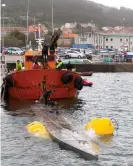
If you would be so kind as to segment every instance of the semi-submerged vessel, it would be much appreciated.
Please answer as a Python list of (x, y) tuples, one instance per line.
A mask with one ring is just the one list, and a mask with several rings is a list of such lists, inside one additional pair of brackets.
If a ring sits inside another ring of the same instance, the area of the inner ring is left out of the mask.
[[(40, 115), (43, 122), (42, 124), (44, 125), (46, 130), (54, 141), (58, 143), (61, 147), (65, 149), (70, 150), (78, 154), (80, 154), (78, 155), (86, 160), (96, 160), (98, 159), (99, 151), (100, 153), (98, 144), (90, 140), (89, 137), (85, 135), (84, 131), (83, 131), (79, 129), (77, 130), (75, 126), (75, 123), (70, 121), (70, 118), (68, 121), (68, 118), (60, 114), (57, 115), (55, 110), (52, 110), (48, 108), (46, 108), (46, 110), (41, 111), (40, 109), (39, 114)], [(38, 131), (37, 129), (36, 127), (36, 131)], [(34, 125), (33, 123), (32, 127)]]
[[(1, 96), (4, 96), (4, 99), (8, 99), (29, 100), (35, 100), (39, 99), (42, 94), (47, 90), (52, 90), (53, 92), (51, 96), (52, 99), (69, 98), (75, 97), (78, 93), (77, 92), (82, 89), (83, 85), (81, 76), (77, 73), (70, 70), (64, 69), (65, 70), (57, 69), (56, 66), (56, 54), (55, 49), (57, 46), (57, 42), (61, 34), (61, 30), (60, 29), (56, 31), (55, 31), (52, 37), (49, 42), (45, 42), (44, 46), (47, 50), (48, 48), (47, 62), (45, 61), (43, 56), (42, 54), (42, 50), (35, 51), (31, 50), (27, 50), (24, 55), (24, 65), (25, 69), (20, 71), (14, 71), (6, 76), (3, 80), (2, 92)], [(38, 69), (33, 69), (33, 64), (36, 60), (42, 64), (42, 68)]]

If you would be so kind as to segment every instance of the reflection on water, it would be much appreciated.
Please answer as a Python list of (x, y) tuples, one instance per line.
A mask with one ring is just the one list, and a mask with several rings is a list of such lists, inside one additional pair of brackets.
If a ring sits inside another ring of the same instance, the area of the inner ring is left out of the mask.
[[(34, 110), (34, 108), (45, 107), (45, 104), (44, 103), (38, 104), (34, 101), (33, 100), (27, 101), (29, 100), (24, 101), (20, 100), (22, 101), (16, 100), (10, 100), (7, 102), (2, 104), (2, 108), (9, 114), (13, 116), (33, 116), (35, 115)], [(74, 113), (72, 112), (77, 111), (82, 108), (85, 102), (81, 99), (75, 98), (71, 98), (73, 99), (65, 99), (57, 100), (57, 101), (59, 105), (60, 108), (60, 105), (62, 109), (67, 111), (68, 109), (69, 111), (69, 113)]]
[(9, 101), (3, 104), (2, 106), (4, 110), (5, 110), (7, 114), (14, 116), (33, 116), (35, 115), (31, 108), (31, 104), (32, 105), (35, 103), (32, 101), (21, 101), (13, 100), (9, 100)]
[(113, 140), (113, 135), (109, 135), (101, 137), (98, 138), (100, 142), (107, 143), (107, 144), (111, 144), (112, 138)]

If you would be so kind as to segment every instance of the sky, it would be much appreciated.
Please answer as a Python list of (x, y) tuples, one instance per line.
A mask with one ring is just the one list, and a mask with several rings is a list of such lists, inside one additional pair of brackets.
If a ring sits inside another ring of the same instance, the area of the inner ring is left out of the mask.
[(133, 9), (133, 0), (92, 0), (92, 1), (103, 4), (104, 5), (113, 7), (120, 8), (120, 6), (122, 6)]

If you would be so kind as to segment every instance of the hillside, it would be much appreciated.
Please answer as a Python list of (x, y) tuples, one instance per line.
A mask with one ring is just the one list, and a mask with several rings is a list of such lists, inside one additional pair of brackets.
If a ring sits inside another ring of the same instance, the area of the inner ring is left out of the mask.
[[(93, 22), (100, 26), (117, 26), (115, 25), (133, 26), (133, 10), (122, 7), (121, 7), (119, 11), (118, 9), (109, 7), (89, 1), (83, 0), (54, 0), (54, 22), (60, 25), (60, 24), (64, 24), (66, 22), (78, 22), (82, 23), (89, 22), (93, 20)], [(26, 15), (27, 0), (2, 0), (2, 3), (6, 3), (7, 5), (5, 9), (5, 16), (11, 18), (6, 21), (6, 24), (16, 24), (16, 26), (22, 25), (25, 26), (27, 22), (19, 17), (23, 16), (27, 16)], [(29, 12), (30, 18), (30, 23), (33, 23), (33, 19), (35, 15), (36, 17), (36, 22), (40, 21), (44, 23), (51, 23), (51, 1), (53, 0), (29, 0), (30, 1), (30, 14)]]

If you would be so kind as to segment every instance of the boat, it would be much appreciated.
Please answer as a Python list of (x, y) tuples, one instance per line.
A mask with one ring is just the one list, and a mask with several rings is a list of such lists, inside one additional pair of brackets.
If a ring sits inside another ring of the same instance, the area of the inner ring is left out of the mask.
[[(47, 63), (44, 62), (44, 59), (42, 55), (42, 50), (35, 51), (31, 50), (27, 50), (25, 54), (24, 55), (24, 63), (25, 69), (20, 71), (14, 71), (6, 76), (4, 79), (4, 86), (6, 83), (6, 90), (4, 90), (5, 93), (3, 94), (5, 99), (10, 98), (10, 99), (27, 100), (38, 100), (46, 90), (52, 90), (53, 92), (51, 96), (51, 99), (69, 98), (75, 97), (77, 96), (77, 92), (82, 89), (83, 85), (81, 76), (78, 73), (67, 70), (56, 69), (56, 56), (55, 49), (57, 45), (57, 41), (59, 38), (61, 33), (60, 29), (55, 32), (54, 33), (50, 41), (45, 45), (43, 45), (49, 49), (47, 60)], [(42, 67), (39, 69), (33, 69), (33, 62), (36, 60), (42, 64)]]
[(91, 71), (89, 72), (83, 72), (82, 71), (81, 76), (92, 76), (93, 72)]
[(90, 86), (90, 88), (93, 84), (93, 82), (86, 80), (88, 79), (83, 79), (83, 86)]
[(43, 123), (45, 127), (50, 135), (52, 139), (65, 149), (70, 150), (76, 153), (80, 156), (86, 160), (97, 160), (98, 158), (99, 150), (99, 146), (88, 138), (84, 133), (84, 132), (80, 130), (78, 131), (73, 127), (74, 125), (65, 117), (60, 114), (61, 115), (56, 115), (55, 110), (54, 112), (52, 111), (51, 113), (51, 109), (44, 111), (39, 111), (39, 114), (43, 120)]

